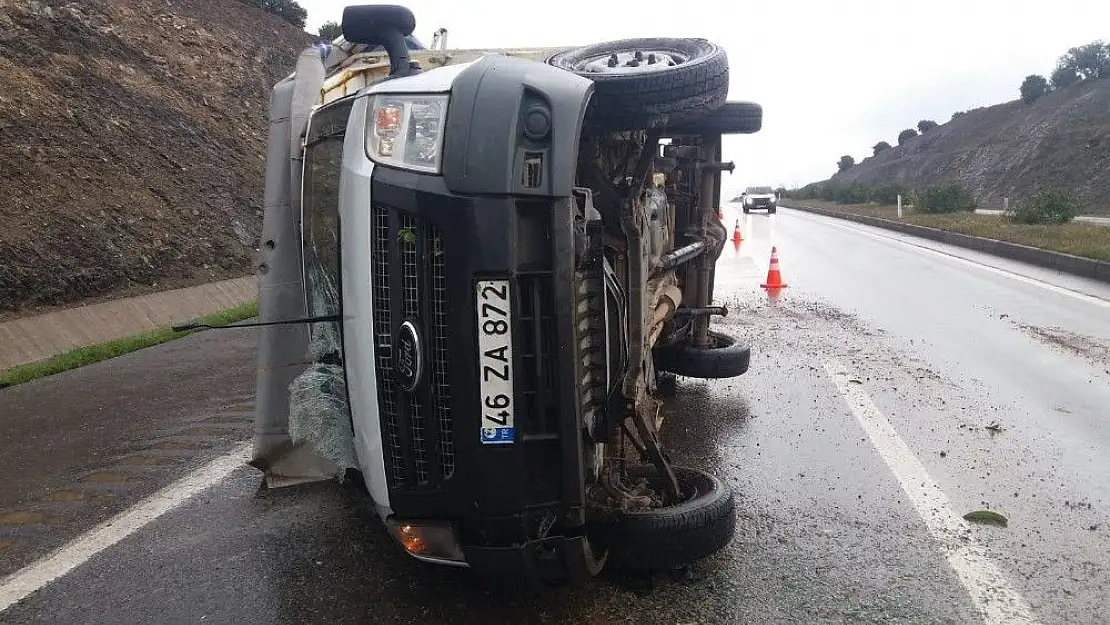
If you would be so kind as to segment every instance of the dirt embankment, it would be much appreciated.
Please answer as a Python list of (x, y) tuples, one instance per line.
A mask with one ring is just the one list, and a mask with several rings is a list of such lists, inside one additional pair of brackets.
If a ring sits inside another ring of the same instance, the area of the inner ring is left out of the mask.
[(313, 40), (307, 33), (233, 0), (0, 0), (0, 311), (0, 317), (117, 294), (187, 285), (251, 272), (261, 223), (267, 104), (272, 85), (293, 70), (296, 54)]
[(976, 109), (863, 161), (848, 170), (833, 177), (836, 181), (870, 183), (901, 182), (919, 189), (942, 181), (957, 180), (967, 184), (981, 204), (987, 207), (1001, 207), (1006, 196), (1018, 202), (1048, 185), (1063, 186), (1075, 192), (1083, 204), (1084, 212), (1110, 214), (1110, 101), (1110, 79), (1091, 81), (1045, 95), (1030, 106), (1018, 101)]

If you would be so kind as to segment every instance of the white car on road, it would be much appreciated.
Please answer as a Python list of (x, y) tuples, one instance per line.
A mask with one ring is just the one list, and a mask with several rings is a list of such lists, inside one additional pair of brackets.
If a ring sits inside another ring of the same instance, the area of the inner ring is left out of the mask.
[(770, 186), (760, 186), (758, 187), (748, 187), (741, 196), (744, 213), (749, 213), (754, 209), (765, 209), (770, 215), (776, 212), (778, 198), (776, 193)]

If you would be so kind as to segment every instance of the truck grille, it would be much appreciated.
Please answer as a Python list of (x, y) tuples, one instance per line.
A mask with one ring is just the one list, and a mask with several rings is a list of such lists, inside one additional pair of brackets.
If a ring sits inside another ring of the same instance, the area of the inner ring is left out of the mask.
[(557, 323), (552, 280), (550, 275), (524, 275), (519, 278), (520, 305), (518, 309), (519, 328), (521, 332), (517, 349), (522, 369), (516, 373), (516, 381), (526, 402), (521, 413), (523, 430), (526, 435), (558, 434), (559, 418), (558, 410), (559, 406), (557, 371), (558, 344), (555, 329)]
[[(432, 225), (410, 214), (376, 204), (373, 208), (373, 235), (372, 250), (374, 319), (376, 340), (378, 391), (388, 474), (393, 488), (425, 488), (439, 485), (453, 475), (455, 466), (448, 366), (446, 296), (446, 281), (442, 233)], [(393, 360), (393, 340), (398, 327), (406, 320), (415, 322), (430, 349), (424, 349), (426, 382), (408, 393), (397, 384)]]

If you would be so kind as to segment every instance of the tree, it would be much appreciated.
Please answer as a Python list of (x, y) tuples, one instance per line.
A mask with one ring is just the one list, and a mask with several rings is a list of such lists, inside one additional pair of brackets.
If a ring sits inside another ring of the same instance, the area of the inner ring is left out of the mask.
[(920, 120), (917, 125), (918, 130), (922, 133), (926, 132), (937, 127), (938, 125), (935, 121), (931, 120)]
[(873, 146), (873, 154), (878, 155), (879, 153), (892, 147), (888, 142), (884, 141), (880, 141)]
[(318, 31), (318, 38), (328, 41), (332, 41), (342, 35), (342, 26), (338, 23), (334, 21), (329, 21), (321, 25)]
[(843, 155), (840, 159), (838, 163), (838, 172), (843, 172), (849, 169), (855, 165), (855, 162), (853, 157), (849, 155)]
[(1080, 80), (1087, 80), (1103, 78), (1110, 78), (1110, 46), (1100, 40), (1085, 45), (1071, 48), (1059, 61), (1059, 66), (1073, 69)]
[(1043, 76), (1037, 75), (1030, 75), (1025, 78), (1020, 87), (1021, 99), (1026, 104), (1031, 104), (1045, 94), (1048, 89), (1048, 82)]
[(292, 25), (303, 28), (307, 18), (307, 11), (294, 0), (239, 0), (245, 4), (276, 15)]
[(1050, 77), (1050, 81), (1053, 89), (1065, 89), (1079, 82), (1079, 77), (1075, 68), (1063, 65), (1059, 65), (1053, 72)]
[(903, 145), (908, 140), (918, 136), (918, 131), (912, 128), (907, 128), (899, 133), (897, 140), (899, 145)]

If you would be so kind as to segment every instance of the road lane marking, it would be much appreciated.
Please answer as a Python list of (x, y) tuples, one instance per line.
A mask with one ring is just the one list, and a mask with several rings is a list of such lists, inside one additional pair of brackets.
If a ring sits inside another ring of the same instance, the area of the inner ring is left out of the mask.
[(194, 471), (127, 510), (82, 535), (51, 554), (0, 581), (0, 613), (40, 589), (70, 572), (99, 553), (109, 548), (194, 496), (221, 481), (249, 460), (252, 446), (248, 441), (239, 445), (225, 455)]
[(882, 458), (892, 472), (934, 539), (938, 542), (950, 565), (988, 625), (1036, 623), (1030, 606), (1010, 584), (1002, 570), (991, 560), (985, 548), (976, 542), (970, 525), (954, 512), (950, 501), (911, 450), (860, 385), (852, 381), (839, 361), (831, 360), (825, 363), (825, 369)]
[[(952, 253), (939, 250), (924, 244), (915, 243), (901, 238), (877, 233), (851, 226), (828, 221), (836, 218), (817, 219), (831, 227), (853, 232), (878, 239), (887, 240), (918, 249), (946, 259), (951, 260), (992, 273), (1010, 278), (1031, 285), (1046, 289), (1055, 293), (1075, 298), (1085, 302), (1110, 309), (1110, 301), (1096, 296), (1056, 285), (1011, 271), (966, 258)], [(798, 211), (810, 217), (815, 215)], [(1054, 271), (1048, 268), (1040, 268), (1049, 271)], [(1016, 263), (1021, 261), (1011, 260)]]

